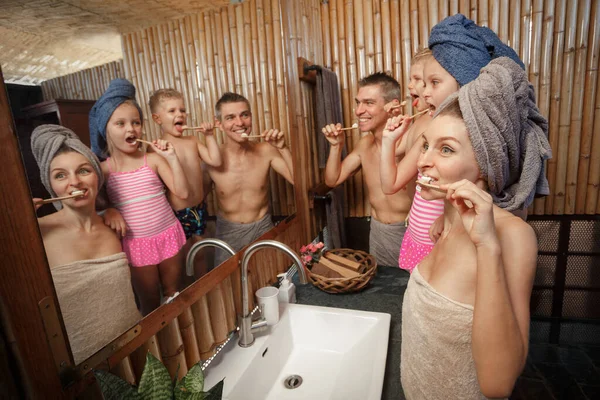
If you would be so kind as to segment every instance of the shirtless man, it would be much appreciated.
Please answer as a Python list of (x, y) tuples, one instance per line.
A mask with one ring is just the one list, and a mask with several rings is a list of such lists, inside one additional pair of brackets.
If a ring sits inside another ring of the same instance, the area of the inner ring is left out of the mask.
[[(376, 73), (362, 79), (359, 83), (359, 90), (355, 99), (356, 105), (355, 114), (357, 118), (360, 131), (373, 133), (362, 137), (351, 153), (342, 162), (341, 157), (345, 139), (345, 132), (341, 130), (341, 124), (330, 124), (323, 128), (323, 132), (331, 146), (325, 172), (325, 181), (328, 186), (335, 187), (341, 184), (361, 168), (367, 185), (369, 200), (371, 207), (371, 225), (369, 241), (370, 253), (374, 255), (379, 265), (398, 266), (398, 258), (403, 237), (406, 230), (405, 221), (411, 206), (412, 193), (414, 193), (414, 183), (390, 195), (386, 195), (381, 189), (380, 167), (382, 136), (388, 118), (400, 112), (399, 107), (386, 112), (383, 106), (402, 97), (401, 90), (397, 80), (384, 73)], [(398, 151), (397, 156), (402, 154)]]
[[(159, 125), (162, 133), (162, 139), (172, 143), (176, 151), (187, 179), (190, 190), (188, 198), (184, 200), (171, 193), (168, 194), (169, 201), (175, 213), (183, 228), (187, 241), (180, 253), (184, 258), (193, 244), (203, 238), (206, 227), (206, 220), (207, 214), (203, 181), (202, 162), (215, 167), (221, 165), (221, 156), (218, 145), (214, 136), (214, 127), (212, 123), (202, 123), (198, 130), (205, 135), (206, 146), (194, 135), (183, 136), (187, 115), (183, 94), (173, 89), (160, 89), (152, 94), (149, 103), (153, 121)], [(206, 268), (203, 257), (200, 253), (195, 260), (195, 276), (198, 278), (206, 272)]]
[[(208, 167), (209, 178), (214, 182), (218, 205), (216, 237), (225, 241), (237, 251), (258, 238), (273, 226), (269, 212), (269, 201), (268, 192), (269, 172), (271, 168), (293, 185), (292, 154), (286, 145), (283, 132), (276, 129), (267, 130), (261, 135), (265, 141), (258, 143), (245, 136), (252, 135), (252, 116), (248, 99), (236, 93), (225, 93), (218, 101), (215, 107), (216, 126), (227, 135), (224, 144), (220, 146), (222, 161), (221, 167)], [(215, 266), (221, 263), (225, 254), (221, 251), (216, 251)]]

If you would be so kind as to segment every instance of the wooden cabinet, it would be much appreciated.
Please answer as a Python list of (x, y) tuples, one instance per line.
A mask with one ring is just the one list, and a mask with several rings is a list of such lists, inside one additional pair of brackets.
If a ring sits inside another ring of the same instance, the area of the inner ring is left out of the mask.
[[(81, 100), (63, 100), (59, 99), (44, 102), (23, 108), (20, 116), (16, 120), (17, 132), (22, 155), (32, 195), (34, 197), (46, 198), (50, 195), (43, 186), (39, 174), (39, 170), (32, 153), (30, 144), (31, 134), (35, 127), (44, 124), (58, 124), (66, 127), (74, 131), (86, 145), (90, 145), (88, 117), (90, 111), (95, 101)], [(53, 205), (45, 205), (38, 212), (38, 216), (46, 215), (54, 211)]]

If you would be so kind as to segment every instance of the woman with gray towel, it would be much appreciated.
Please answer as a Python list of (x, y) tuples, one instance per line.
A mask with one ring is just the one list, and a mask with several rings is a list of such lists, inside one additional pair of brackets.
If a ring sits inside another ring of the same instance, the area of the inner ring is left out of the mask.
[(85, 360), (139, 321), (141, 317), (135, 303), (127, 258), (116, 235), (95, 211), (96, 196), (103, 183), (103, 177), (98, 159), (70, 129), (56, 125), (41, 125), (32, 132), (31, 142), (33, 153), (40, 170), (41, 180), (53, 198), (72, 195), (77, 190), (83, 195), (53, 203), (58, 211), (38, 219), (47, 257), (75, 364)]
[(421, 195), (425, 200), (444, 199), (444, 231), (430, 254), (413, 271), (404, 297), (402, 329), (401, 378), (404, 391), (408, 399), (475, 399), (508, 397), (525, 364), (528, 351), (529, 304), (537, 260), (537, 239), (530, 225), (506, 210), (518, 209), (530, 200), (534, 193), (547, 191), (547, 182), (544, 176), (543, 162), (552, 156), (547, 137), (547, 124), (535, 105), (535, 96), (523, 69), (510, 58), (501, 57), (489, 62), (477, 79), (465, 85), (442, 104), (424, 135), (418, 167), (429, 183), (422, 186)]

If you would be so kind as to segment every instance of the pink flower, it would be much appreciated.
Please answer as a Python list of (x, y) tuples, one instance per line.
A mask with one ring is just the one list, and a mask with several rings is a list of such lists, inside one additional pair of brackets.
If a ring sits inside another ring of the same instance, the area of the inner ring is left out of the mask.
[(307, 250), (307, 246), (303, 246), (300, 248), (300, 252), (302, 253), (305, 253)]
[(316, 244), (316, 248), (318, 249), (322, 249), (324, 247), (324, 243), (322, 242), (320, 242)]

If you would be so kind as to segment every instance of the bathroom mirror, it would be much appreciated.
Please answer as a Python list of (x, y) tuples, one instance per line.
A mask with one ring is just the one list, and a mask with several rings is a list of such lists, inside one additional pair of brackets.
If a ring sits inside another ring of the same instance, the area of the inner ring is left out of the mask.
[[(74, 77), (53, 80), (56, 100), (45, 101), (38, 89), (9, 85), (8, 92), (24, 164), (33, 197), (44, 198), (50, 197), (39, 180), (39, 170), (31, 153), (30, 142), (31, 131), (38, 125), (50, 123), (63, 125), (72, 129), (89, 145), (87, 116), (94, 100), (69, 100), (65, 93), (79, 93), (88, 91), (90, 85), (101, 86), (100, 93), (106, 88), (110, 79), (105, 79), (101, 82), (84, 80), (86, 75), (77, 75)], [(288, 147), (290, 142), (287, 130), (287, 111), (283, 89), (282, 76), (275, 77), (271, 92), (269, 72), (264, 76), (264, 83), (257, 83), (264, 72), (256, 67), (252, 84), (243, 79), (234, 84), (219, 80), (228, 78), (220, 75), (213, 94), (219, 95), (228, 90), (240, 90), (252, 103), (253, 134), (261, 133), (268, 127), (276, 127), (286, 132), (285, 141)], [(148, 34), (163, 33), (168, 36), (167, 30), (161, 25), (122, 36), (124, 58), (122, 76), (129, 77), (138, 89), (139, 102), (146, 105), (150, 87), (156, 82), (163, 82), (163, 87), (173, 86), (182, 91), (187, 98), (197, 98), (196, 92), (190, 86), (179, 81), (172, 85), (168, 79), (168, 70), (152, 71), (156, 75), (146, 77), (139, 71), (150, 72), (149, 65), (139, 65), (140, 60), (154, 60), (160, 46), (152, 47), (142, 46), (141, 36)], [(261, 197), (260, 211), (255, 218), (262, 219), (268, 212), (274, 225), (295, 213), (294, 187), (272, 168), (265, 168), (258, 165), (248, 165), (243, 169), (256, 183), (255, 196)], [(226, 195), (227, 190), (220, 191), (218, 180), (224, 178), (222, 171), (217, 171), (213, 177), (217, 184), (212, 187), (208, 199), (210, 218), (206, 236), (214, 238), (216, 229), (215, 215), (218, 211), (218, 195)], [(209, 104), (206, 97), (201, 104), (192, 102), (186, 106), (199, 114), (212, 108), (215, 104)], [(263, 63), (265, 71), (275, 70), (282, 60), (266, 59)], [(54, 207), (49, 204), (41, 207), (36, 214), (40, 217), (54, 213)], [(194, 35), (186, 19), (170, 23), (178, 24), (182, 31)], [(132, 60), (129, 56), (132, 52), (132, 40), (137, 51), (144, 49), (143, 58)], [(239, 200), (238, 208), (250, 208), (249, 199), (245, 197)], [(204, 83), (200, 72), (188, 82)], [(196, 55), (196, 69), (202, 69), (201, 55)], [(220, 16), (216, 14), (206, 14), (205, 18), (220, 20)], [(214, 48), (224, 60), (218, 62), (225, 62), (225, 50)], [(206, 255), (206, 270), (211, 270), (210, 256)], [(182, 280), (182, 289), (193, 281), (189, 278)], [(219, 132), (219, 142), (223, 144), (225, 133)], [(175, 72), (175, 66), (164, 64)], [(244, 6), (243, 13), (252, 11)], [(239, 158), (232, 158), (233, 163), (239, 162)], [(249, 244), (255, 237), (241, 244)], [(57, 85), (64, 85), (64, 90), (60, 89)], [(182, 277), (186, 273), (182, 265)], [(9, 167), (3, 173), (10, 173)], [(227, 189), (235, 192), (235, 187)], [(283, 59), (283, 53), (277, 56)], [(153, 122), (146, 120), (146, 125)], [(196, 274), (195, 279), (203, 274)]]

